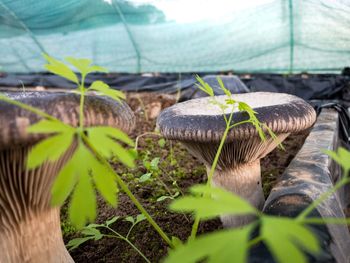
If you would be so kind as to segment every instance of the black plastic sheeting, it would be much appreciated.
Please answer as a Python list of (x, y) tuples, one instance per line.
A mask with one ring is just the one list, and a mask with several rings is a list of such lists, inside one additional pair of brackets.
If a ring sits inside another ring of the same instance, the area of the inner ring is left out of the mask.
[(350, 114), (348, 110), (346, 105), (340, 101), (335, 101), (315, 100), (310, 100), (311, 105), (315, 108), (318, 116), (319, 114), (323, 108), (331, 108), (337, 111), (339, 115), (339, 138), (342, 142), (342, 146), (347, 147), (345, 148), (350, 149)]
[[(343, 71), (343, 75), (328, 74), (318, 75), (301, 74), (297, 75), (259, 74), (251, 75), (240, 75), (240, 80), (233, 76), (227, 75), (223, 76), (224, 80), (236, 84), (229, 89), (236, 93), (238, 88), (242, 93), (247, 91), (242, 86), (243, 82), (250, 91), (261, 91), (280, 92), (292, 94), (300, 97), (306, 100), (315, 99), (340, 99), (350, 101), (350, 76), (347, 71)], [(196, 80), (194, 74), (162, 74), (158, 76), (148, 75), (116, 74), (90, 74), (86, 80), (86, 86), (97, 80), (103, 80), (112, 87), (126, 91), (153, 91), (167, 93), (176, 93), (181, 91), (181, 96), (180, 100), (185, 100), (201, 96), (195, 84)], [(0, 77), (0, 87), (27, 87), (40, 86), (56, 88), (74, 88), (74, 84), (60, 77), (48, 74), (5, 74)], [(216, 76), (200, 74), (204, 78), (216, 80)], [(215, 89), (217, 95), (222, 91)]]

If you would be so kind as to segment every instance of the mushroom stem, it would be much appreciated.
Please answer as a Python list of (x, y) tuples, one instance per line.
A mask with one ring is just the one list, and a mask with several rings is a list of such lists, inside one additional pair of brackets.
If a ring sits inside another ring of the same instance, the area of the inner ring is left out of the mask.
[[(243, 198), (251, 203), (255, 207), (260, 211), (263, 207), (265, 200), (262, 187), (260, 167), (260, 161), (259, 159), (252, 162), (238, 165), (231, 169), (226, 169), (222, 170), (216, 169), (213, 178), (213, 185), (219, 187), (223, 188)], [(223, 215), (221, 219), (225, 227), (235, 227), (242, 226), (249, 223), (254, 220), (254, 216), (248, 215), (241, 216)], [(207, 166), (208, 174), (210, 170), (210, 166)]]
[[(0, 231), (0, 262), (14, 263), (21, 262), (50, 262), (54, 263), (63, 262), (74, 262), (65, 247), (64, 244), (61, 233), (59, 215), (59, 208), (53, 208), (48, 211), (36, 214), (27, 219), (22, 221), (14, 227), (12, 226), (6, 229), (2, 228)], [(30, 247), (32, 249), (26, 249)]]
[(70, 256), (64, 245), (60, 225), (59, 207), (52, 208), (50, 204), (52, 183), (61, 168), (71, 156), (75, 148), (75, 142), (70, 148), (57, 162), (47, 162), (36, 169), (30, 170), (26, 170), (26, 160), (30, 147), (21, 147), (0, 151), (0, 257), (0, 262), (12, 263), (23, 262), (31, 263), (62, 262), (74, 262)]

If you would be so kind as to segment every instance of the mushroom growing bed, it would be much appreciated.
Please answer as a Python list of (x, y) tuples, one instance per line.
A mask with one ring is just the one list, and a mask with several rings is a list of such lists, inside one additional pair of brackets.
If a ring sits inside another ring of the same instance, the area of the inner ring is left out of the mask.
[[(170, 213), (167, 208), (171, 200), (156, 201), (159, 197), (170, 195), (159, 180), (148, 181), (143, 183), (139, 182), (139, 178), (149, 171), (145, 168), (145, 164), (159, 157), (159, 171), (154, 173), (164, 182), (171, 193), (175, 194), (178, 190), (173, 184), (173, 179), (177, 181), (178, 185), (182, 192), (186, 192), (189, 187), (194, 184), (204, 182), (206, 177), (206, 168), (187, 151), (180, 143), (167, 141), (163, 147), (157, 136), (143, 136), (139, 142), (139, 148), (140, 158), (137, 162), (137, 167), (131, 170), (115, 165), (115, 168), (129, 184), (131, 189), (145, 206), (160, 225), (170, 235), (175, 235), (184, 240), (190, 235), (192, 223), (189, 217), (181, 214)], [(75, 262), (142, 262), (142, 258), (123, 241), (112, 239), (104, 239), (97, 241), (90, 241), (70, 252)], [(175, 97), (163, 94), (132, 93), (127, 96), (127, 102), (136, 115), (136, 128), (132, 133), (132, 137), (154, 130), (157, 116), (161, 110), (172, 105), (176, 102)], [(309, 132), (309, 130), (289, 136), (284, 142), (285, 151), (276, 149), (261, 160), (261, 168), (264, 194), (266, 198), (279, 177), (302, 146)], [(158, 262), (161, 257), (166, 255), (167, 248), (158, 235), (147, 222), (143, 222), (136, 226), (131, 235), (132, 240), (139, 249), (153, 262)], [(114, 209), (99, 201), (99, 214), (96, 222), (101, 223), (116, 215), (123, 217), (140, 214), (125, 195), (120, 194), (118, 209)], [(199, 232), (210, 232), (222, 228), (222, 224), (218, 218), (201, 224)], [(67, 222), (64, 207), (62, 215), (64, 238), (66, 242), (73, 238), (78, 236)], [(120, 221), (120, 223), (114, 225), (115, 229), (121, 233), (127, 233), (129, 226), (127, 222)]]

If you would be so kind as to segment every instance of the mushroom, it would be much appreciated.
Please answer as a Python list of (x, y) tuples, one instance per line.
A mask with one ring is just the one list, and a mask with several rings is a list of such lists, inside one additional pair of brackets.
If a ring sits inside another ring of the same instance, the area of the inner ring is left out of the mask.
[[(268, 136), (265, 141), (261, 140), (255, 127), (249, 123), (236, 126), (230, 130), (222, 150), (213, 178), (213, 184), (239, 195), (247, 200), (258, 209), (262, 209), (265, 200), (262, 188), (260, 166), (260, 160), (270, 152), (290, 134), (309, 128), (315, 122), (316, 114), (313, 108), (303, 100), (295, 96), (281, 93), (257, 92), (233, 95), (232, 99), (246, 103), (256, 111), (259, 121), (266, 124), (277, 136), (275, 140)], [(160, 131), (165, 138), (181, 141), (190, 152), (204, 163), (209, 172), (226, 126), (222, 111), (218, 106), (210, 102), (211, 98), (206, 97), (176, 104), (164, 110), (160, 115), (157, 121), (157, 125)], [(221, 219), (225, 227), (234, 227), (244, 225), (252, 220), (253, 216), (236, 216), (222, 215)], [(233, 114), (233, 124), (248, 119), (247, 113), (235, 110)], [(224, 103), (227, 98), (225, 95), (215, 97), (217, 102)], [(232, 108), (225, 109), (225, 114), (229, 115)]]
[[(12, 263), (25, 262), (46, 262), (73, 262), (63, 243), (60, 225), (59, 207), (50, 207), (52, 184), (59, 171), (71, 156), (76, 146), (76, 142), (57, 162), (47, 162), (33, 170), (26, 169), (26, 157), (29, 151), (34, 144), (49, 135), (30, 134), (25, 131), (27, 127), (37, 122), (41, 119), (38, 115), (8, 103), (0, 102), (0, 227), (0, 262)], [(126, 132), (130, 132), (134, 125), (134, 115), (126, 103), (121, 104), (105, 97), (86, 95), (84, 107), (85, 126), (111, 126), (116, 127)], [(72, 126), (78, 126), (79, 114), (79, 96), (75, 94), (62, 93), (32, 92), (30, 93), (12, 93), (7, 95), (14, 99), (40, 109)]]

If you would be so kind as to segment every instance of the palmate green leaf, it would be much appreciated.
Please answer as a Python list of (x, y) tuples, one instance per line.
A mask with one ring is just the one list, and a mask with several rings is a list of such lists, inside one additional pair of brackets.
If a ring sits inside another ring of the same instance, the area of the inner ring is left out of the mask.
[(68, 130), (65, 132), (59, 133), (41, 141), (34, 146), (30, 151), (28, 155), (27, 164), (27, 169), (33, 169), (37, 167), (47, 161), (53, 162), (58, 160), (68, 149), (71, 145), (73, 140), (74, 134), (74, 130)]
[(134, 225), (135, 223), (135, 219), (131, 216), (129, 216), (125, 218), (124, 221), (130, 222), (130, 223)]
[(136, 219), (135, 224), (136, 224), (142, 221), (146, 220), (146, 217), (142, 214), (140, 214), (136, 216)]
[[(135, 164), (134, 163), (134, 157), (129, 151), (125, 149), (111, 137), (111, 133), (107, 132), (106, 133), (106, 129), (102, 129), (98, 127), (95, 127), (87, 129), (89, 141), (95, 148), (99, 150), (101, 155), (106, 158), (110, 159), (115, 156), (121, 162), (127, 166), (133, 168)], [(119, 135), (114, 134), (114, 138), (122, 139)], [(130, 142), (124, 138), (124, 142)]]
[[(96, 201), (95, 192), (93, 186), (94, 184), (106, 201), (115, 206), (117, 203), (117, 196), (118, 188), (114, 176), (90, 151), (83, 143), (79, 143), (77, 148), (72, 157), (62, 169), (56, 179), (52, 189), (52, 204), (57, 205), (61, 205), (73, 190), (69, 213), (72, 223), (78, 228), (84, 225), (87, 221), (91, 221), (95, 218), (96, 212)], [(81, 166), (82, 162), (86, 165)]]
[(142, 182), (140, 183), (148, 181), (151, 177), (152, 175), (152, 173), (146, 173), (144, 174), (139, 178), (139, 182)]
[(74, 128), (62, 122), (44, 119), (34, 124), (27, 128), (27, 132), (30, 133), (55, 133), (74, 131)]
[(99, 161), (91, 155), (91, 159), (90, 157), (89, 159), (92, 172), (93, 179), (97, 189), (108, 203), (115, 207), (117, 205), (118, 189), (115, 179), (114, 174), (105, 166)]
[(178, 243), (175, 249), (170, 251), (164, 263), (191, 263), (200, 262), (205, 259), (208, 260), (204, 262), (213, 263), (218, 263), (237, 262), (242, 263), (247, 261), (247, 256), (249, 236), (252, 229), (250, 225), (239, 229), (223, 230), (201, 236), (184, 244)]
[(134, 141), (130, 139), (128, 135), (122, 131), (116, 128), (105, 126), (99, 126), (95, 127), (88, 128), (85, 130), (89, 133), (87, 134), (95, 134), (95, 133), (99, 134), (103, 134), (110, 137), (120, 141), (128, 145), (133, 147), (134, 145)]
[(84, 228), (80, 233), (84, 235), (91, 236), (93, 236), (95, 240), (98, 240), (102, 238), (103, 236), (99, 230), (94, 227), (92, 227), (88, 226)]
[(241, 215), (244, 214), (258, 214), (257, 210), (250, 204), (246, 201), (238, 196), (231, 193), (220, 188), (205, 186), (207, 185), (197, 185), (191, 188), (192, 193), (196, 194), (196, 196), (188, 196), (179, 198), (172, 202), (170, 206), (171, 210), (179, 212), (192, 212), (202, 219), (208, 219), (216, 217), (223, 214)]
[(219, 84), (220, 87), (228, 97), (231, 97), (232, 95), (230, 91), (231, 90), (229, 90), (225, 87), (223, 82), (221, 78), (218, 76), (217, 75), (217, 80)]
[(79, 84), (79, 81), (75, 73), (66, 65), (58, 60), (55, 59), (46, 54), (43, 54), (44, 57), (47, 61), (49, 63), (43, 66), (50, 72), (54, 74), (58, 75), (71, 81), (77, 84)]
[(105, 83), (101, 81), (94, 81), (88, 89), (89, 90), (93, 90), (99, 92), (104, 95), (109, 97), (119, 102), (121, 102), (121, 98), (122, 99), (124, 100), (126, 97), (124, 93), (118, 90), (112, 89)]
[(77, 148), (72, 157), (65, 165), (60, 171), (54, 182), (51, 192), (52, 193), (52, 197), (51, 201), (52, 205), (57, 205), (61, 206), (67, 198), (73, 189), (76, 183), (79, 179), (81, 173), (86, 173), (88, 169), (81, 169), (81, 164), (87, 164), (86, 160), (89, 155), (89, 153), (85, 146), (80, 143)]
[(73, 239), (69, 241), (67, 245), (66, 245), (69, 251), (73, 250), (80, 246), (82, 244), (90, 240), (92, 240), (95, 238), (92, 236), (87, 236), (89, 237), (77, 238)]
[(105, 225), (108, 226), (109, 226), (117, 221), (120, 217), (119, 216), (115, 216), (110, 219), (106, 221)]
[(89, 59), (81, 59), (70, 57), (65, 58), (65, 60), (71, 64), (77, 69), (79, 70), (79, 71), (82, 75), (86, 75), (92, 72), (102, 72), (107, 73), (108, 71), (108, 70), (104, 68), (99, 66), (91, 65), (92, 63), (93, 62)]
[(200, 89), (207, 94), (212, 97), (214, 96), (214, 92), (213, 90), (208, 83), (207, 83), (198, 75), (196, 75), (196, 79), (199, 83), (200, 84), (196, 83), (194, 84)]
[(261, 234), (263, 241), (267, 246), (276, 260), (280, 263), (306, 263), (307, 261), (304, 251), (308, 252), (312, 254), (317, 254), (320, 250), (320, 245), (317, 239), (309, 229), (298, 222), (290, 218), (286, 218), (267, 216), (263, 216), (261, 220), (262, 224), (261, 230)]
[(83, 227), (88, 221), (93, 221), (96, 216), (96, 197), (91, 178), (89, 173), (84, 172), (80, 174), (79, 179), (73, 192), (69, 207), (69, 216), (70, 220), (75, 227), (79, 228)]

